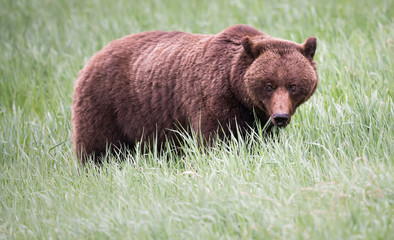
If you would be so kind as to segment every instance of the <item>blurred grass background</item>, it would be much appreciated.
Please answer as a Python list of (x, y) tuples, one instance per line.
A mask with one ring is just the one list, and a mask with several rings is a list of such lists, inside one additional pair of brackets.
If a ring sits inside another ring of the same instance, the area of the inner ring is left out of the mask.
[[(148, 1), (2, 0), (0, 4), (0, 208), (0, 238), (42, 239), (47, 238), (143, 238), (200, 238), (349, 239), (388, 239), (393, 235), (393, 99), (393, 68), (394, 4), (392, 0), (369, 1), (342, 0), (334, 1), (312, 0), (278, 1)], [(235, 140), (230, 143), (219, 143), (210, 151), (201, 153), (189, 135), (184, 138), (192, 143), (185, 147), (185, 156), (175, 156), (171, 151), (129, 154), (127, 162), (105, 165), (100, 172), (92, 166), (83, 175), (72, 151), (70, 111), (74, 81), (78, 72), (92, 55), (114, 39), (133, 33), (150, 30), (177, 30), (198, 33), (216, 33), (231, 25), (240, 23), (251, 25), (272, 36), (303, 43), (310, 35), (318, 38), (316, 59), (320, 81), (316, 94), (297, 111), (289, 127), (279, 132), (277, 139), (265, 140), (257, 133), (243, 142)]]

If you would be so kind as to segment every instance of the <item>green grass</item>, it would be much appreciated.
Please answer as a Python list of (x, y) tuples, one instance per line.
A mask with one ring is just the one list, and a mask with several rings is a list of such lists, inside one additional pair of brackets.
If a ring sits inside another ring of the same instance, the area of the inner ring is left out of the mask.
[[(1, 0), (0, 8), (0, 239), (99, 239), (103, 238), (122, 239), (252, 239), (391, 239), (394, 235), (394, 150), (393, 70), (394, 4), (391, 0), (381, 1), (353, 0), (331, 1), (324, 0), (268, 1), (151, 1)], [(250, 24), (272, 36), (303, 42), (309, 36), (318, 37), (317, 62), (320, 81), (317, 91), (310, 100), (299, 108), (290, 125), (272, 139), (262, 139), (260, 130), (244, 140), (233, 140), (227, 143), (218, 142), (210, 151), (200, 152), (192, 137), (185, 136), (184, 155), (176, 155), (169, 148), (162, 152), (126, 154), (127, 161), (105, 164), (100, 170), (90, 165), (85, 172), (76, 160), (72, 149), (70, 111), (74, 81), (78, 72), (92, 55), (112, 40), (131, 33), (149, 30), (179, 30), (198, 33), (216, 33), (235, 23)]]

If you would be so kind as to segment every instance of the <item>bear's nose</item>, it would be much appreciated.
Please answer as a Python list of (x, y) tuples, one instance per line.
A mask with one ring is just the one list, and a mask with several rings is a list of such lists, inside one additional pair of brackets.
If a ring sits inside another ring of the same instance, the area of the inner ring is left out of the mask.
[(276, 113), (273, 115), (274, 123), (276, 126), (283, 127), (287, 125), (289, 119), (289, 115), (284, 113)]

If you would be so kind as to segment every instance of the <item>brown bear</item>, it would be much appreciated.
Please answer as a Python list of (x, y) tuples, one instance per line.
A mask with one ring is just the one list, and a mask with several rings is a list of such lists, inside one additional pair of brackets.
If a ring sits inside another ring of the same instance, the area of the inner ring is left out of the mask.
[(108, 146), (113, 149), (124, 144), (133, 147), (138, 141), (149, 142), (153, 140), (160, 144), (173, 135), (172, 129), (193, 129), (198, 135), (208, 139), (215, 132), (220, 129), (219, 137), (225, 136), (237, 127), (243, 131), (248, 131), (258, 117), (264, 123), (271, 119), (272, 124), (283, 128), (288, 124), (297, 107), (308, 99), (314, 92), (318, 84), (318, 77), (314, 60), (317, 39), (310, 37), (302, 44), (271, 37), (248, 25), (234, 25), (215, 35), (193, 34), (175, 31), (171, 32), (159, 31), (144, 32), (130, 35), (114, 41), (95, 54), (81, 71), (75, 85), (74, 101), (72, 107), (73, 141), (78, 156), (84, 162), (89, 154), (99, 156), (105, 152)]

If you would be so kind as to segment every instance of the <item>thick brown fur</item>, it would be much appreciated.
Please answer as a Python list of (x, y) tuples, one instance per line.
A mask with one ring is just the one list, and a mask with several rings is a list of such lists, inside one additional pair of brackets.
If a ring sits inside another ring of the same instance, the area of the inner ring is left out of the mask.
[(72, 109), (73, 141), (78, 157), (85, 161), (87, 155), (93, 154), (97, 156), (104, 153), (107, 146), (118, 147), (123, 144), (133, 147), (138, 141), (151, 141), (155, 138), (159, 145), (174, 133), (170, 129), (191, 126), (194, 131), (200, 132), (203, 137), (207, 138), (221, 126), (224, 131), (222, 136), (233, 130), (236, 124), (246, 131), (255, 122), (254, 115), (264, 123), (271, 117), (273, 124), (280, 125), (275, 121), (274, 114), (286, 114), (290, 117), (281, 126), (286, 126), (297, 107), (311, 96), (317, 87), (318, 79), (313, 58), (316, 47), (316, 38), (310, 38), (302, 45), (285, 40), (274, 38), (264, 34), (252, 27), (244, 25), (237, 25), (228, 28), (216, 35), (207, 35), (160, 31), (146, 32), (130, 35), (114, 41), (93, 56), (80, 73), (75, 85), (74, 101)]

